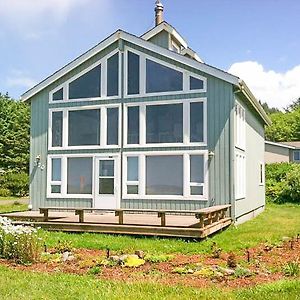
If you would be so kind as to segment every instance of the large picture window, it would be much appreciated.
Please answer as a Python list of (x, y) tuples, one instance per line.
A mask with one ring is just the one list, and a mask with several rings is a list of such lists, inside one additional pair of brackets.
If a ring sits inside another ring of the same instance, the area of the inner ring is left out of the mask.
[(169, 105), (151, 105), (147, 106), (146, 111), (146, 143), (183, 143), (183, 104), (171, 104)]
[(96, 145), (100, 145), (100, 112), (99, 108), (94, 110), (87, 110), (69, 111), (68, 126), (69, 131), (68, 134), (68, 145), (71, 146)]
[(100, 97), (101, 95), (101, 65), (99, 65), (94, 68), (73, 81), (69, 84), (69, 99), (76, 99), (87, 98)]
[(92, 181), (93, 159), (88, 157), (89, 158), (68, 158), (67, 165), (67, 194), (92, 194)]

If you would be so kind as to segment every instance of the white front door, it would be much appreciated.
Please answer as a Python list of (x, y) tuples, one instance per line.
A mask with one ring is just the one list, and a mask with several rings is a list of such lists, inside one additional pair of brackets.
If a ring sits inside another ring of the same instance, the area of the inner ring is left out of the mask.
[(96, 158), (95, 163), (95, 191), (94, 208), (103, 209), (116, 209), (120, 207), (119, 203), (120, 191), (120, 185), (119, 162), (119, 156), (107, 156), (105, 157), (100, 157)]

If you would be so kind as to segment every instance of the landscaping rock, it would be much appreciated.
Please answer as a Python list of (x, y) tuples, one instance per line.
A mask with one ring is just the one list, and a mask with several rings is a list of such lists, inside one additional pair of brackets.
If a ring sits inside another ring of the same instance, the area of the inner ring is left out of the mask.
[(140, 250), (136, 250), (135, 252), (135, 256), (136, 254), (139, 258), (144, 259), (145, 255), (144, 251)]
[(123, 262), (128, 258), (128, 255), (121, 255), (120, 257), (119, 255), (119, 259), (122, 263)]
[(69, 255), (67, 259), (67, 261), (72, 261), (76, 260), (75, 256), (71, 255)]
[(67, 261), (70, 254), (68, 251), (66, 252), (64, 252), (61, 257), (62, 262), (66, 262)]
[(120, 261), (120, 257), (116, 255), (112, 255), (114, 256), (110, 256), (109, 259), (110, 261), (119, 262)]
[(235, 272), (235, 270), (228, 268), (224, 268), (219, 266), (218, 265), (217, 270), (226, 276), (230, 276), (234, 274)]

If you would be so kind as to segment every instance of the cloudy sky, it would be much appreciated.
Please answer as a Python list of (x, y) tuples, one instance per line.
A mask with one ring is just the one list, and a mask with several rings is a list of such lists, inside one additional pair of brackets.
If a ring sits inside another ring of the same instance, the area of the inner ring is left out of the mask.
[[(258, 98), (272, 106), (283, 107), (300, 96), (300, 1), (295, 0), (162, 0), (165, 7), (165, 19), (175, 27), (186, 39), (190, 45), (206, 63), (228, 71), (243, 78)], [(154, 0), (0, 0), (0, 89), (2, 93), (8, 92), (10, 96), (17, 98), (29, 88), (93, 46), (119, 28), (140, 36), (154, 25)]]

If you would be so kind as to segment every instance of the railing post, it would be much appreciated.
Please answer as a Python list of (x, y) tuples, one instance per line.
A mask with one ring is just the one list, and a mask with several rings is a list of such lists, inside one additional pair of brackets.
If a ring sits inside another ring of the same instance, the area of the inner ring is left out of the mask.
[(75, 215), (78, 215), (79, 217), (79, 221), (80, 223), (84, 223), (84, 210), (82, 209), (79, 209), (75, 210)]
[(124, 224), (124, 214), (123, 210), (116, 210), (115, 212), (115, 216), (118, 216), (119, 218), (119, 224), (122, 225)]
[(49, 218), (49, 210), (46, 208), (40, 208), (40, 213), (44, 215), (43, 217), (43, 221), (46, 222), (48, 222)]
[(158, 211), (158, 217), (161, 218), (161, 226), (164, 227), (166, 226), (166, 213), (164, 211), (160, 211), (159, 213)]

